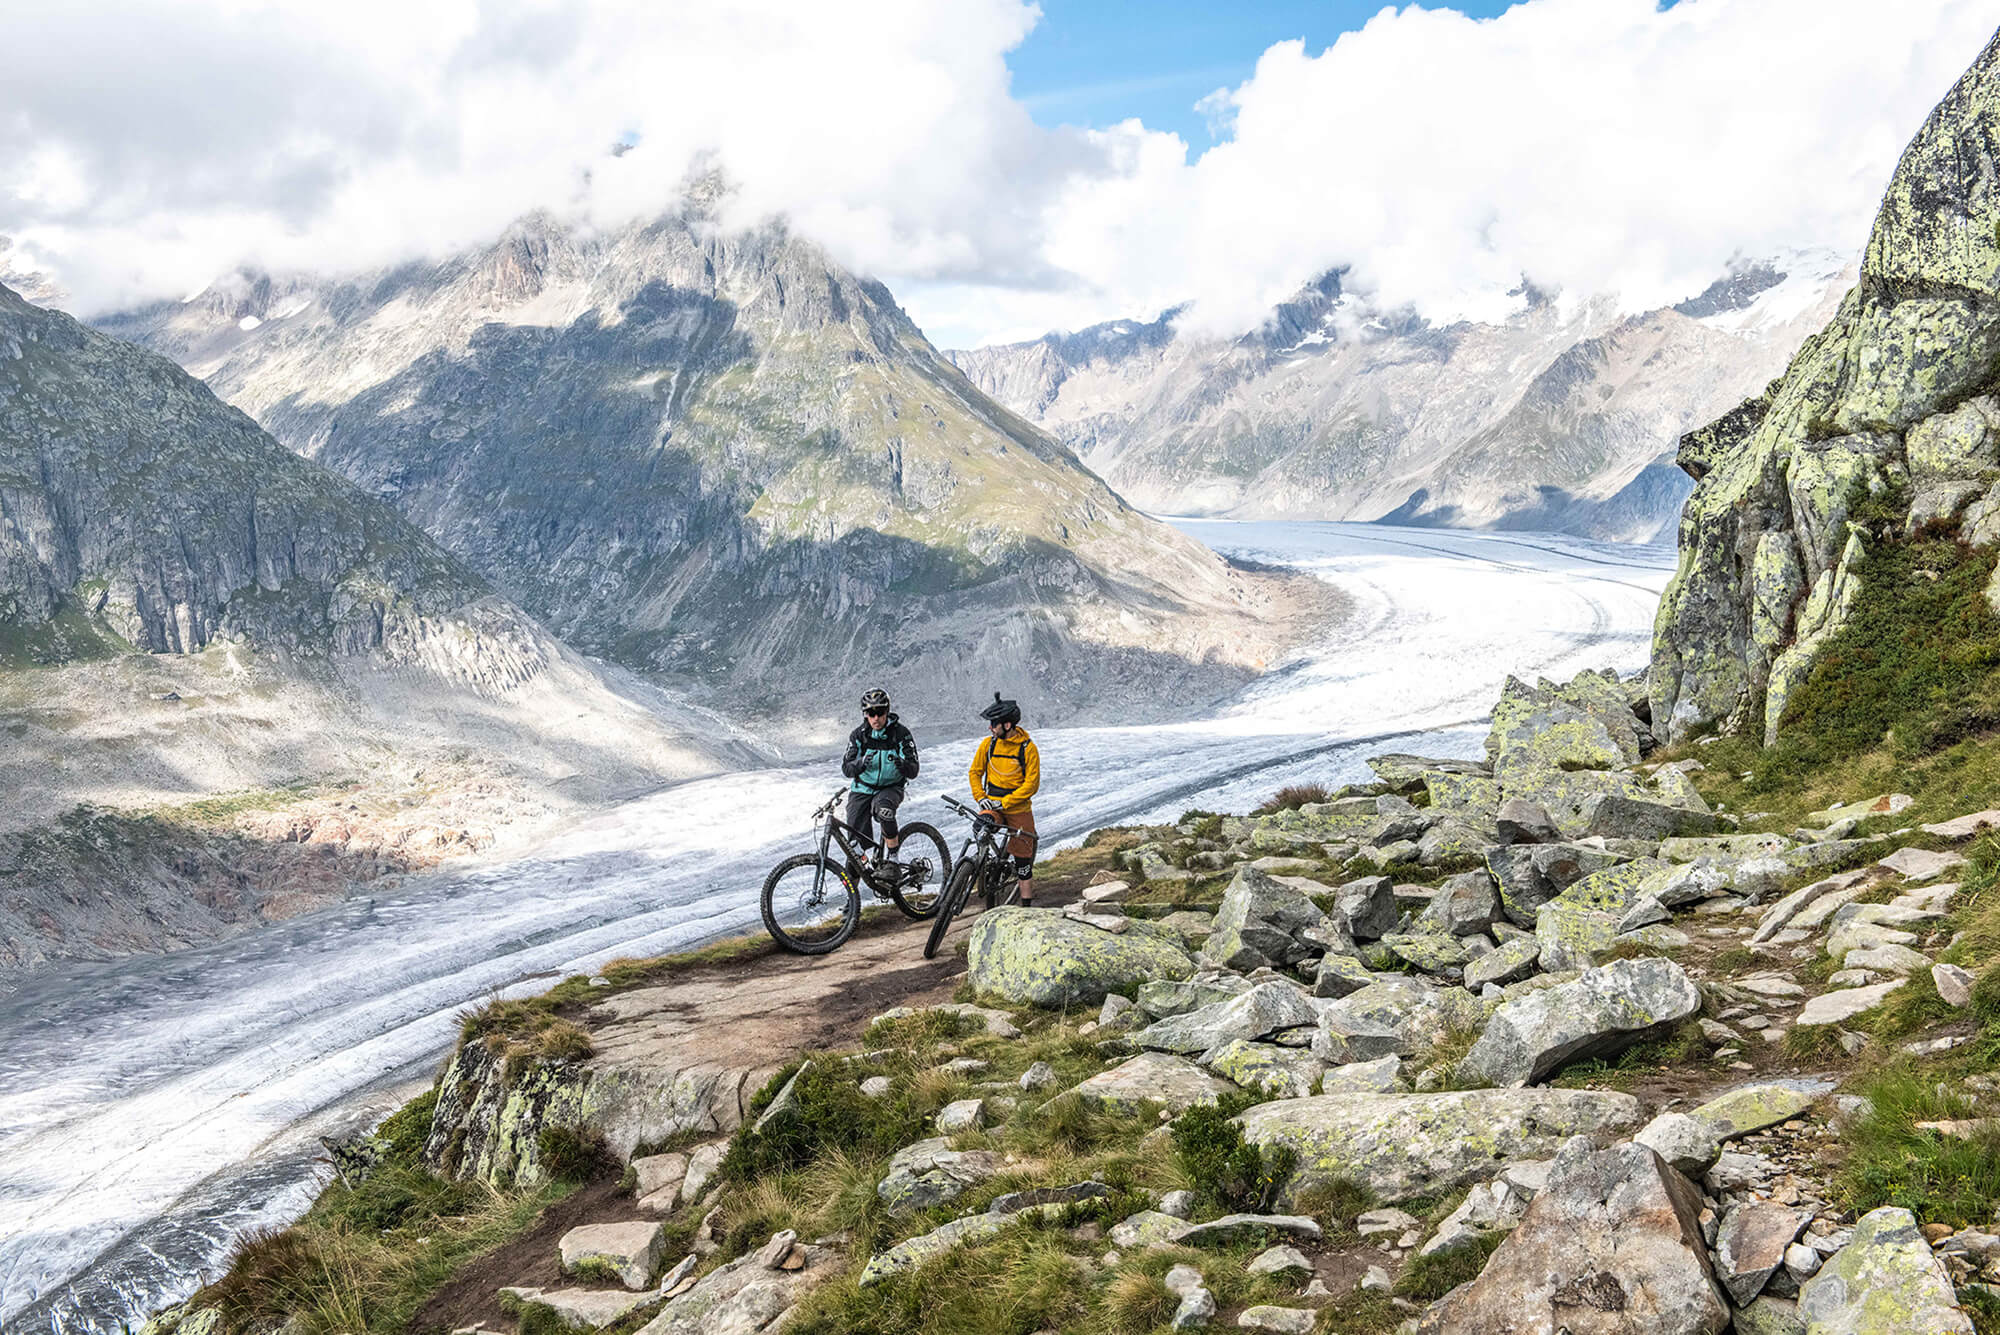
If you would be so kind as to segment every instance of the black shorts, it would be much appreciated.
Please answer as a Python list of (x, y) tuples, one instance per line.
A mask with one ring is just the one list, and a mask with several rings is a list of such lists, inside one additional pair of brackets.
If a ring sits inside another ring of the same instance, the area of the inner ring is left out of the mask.
[(905, 796), (905, 789), (901, 785), (873, 793), (849, 792), (845, 818), (847, 824), (872, 838), (875, 821), (880, 821), (882, 840), (894, 839), (899, 831), (895, 813)]

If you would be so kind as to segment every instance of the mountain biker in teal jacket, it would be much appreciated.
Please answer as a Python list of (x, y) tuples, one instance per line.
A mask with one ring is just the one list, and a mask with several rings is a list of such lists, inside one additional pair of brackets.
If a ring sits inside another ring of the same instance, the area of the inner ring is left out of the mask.
[(851, 732), (842, 763), (842, 774), (851, 781), (845, 823), (870, 836), (873, 822), (880, 822), (883, 861), (894, 862), (901, 842), (896, 812), (905, 795), (905, 783), (919, 775), (919, 754), (912, 735), (890, 708), (889, 696), (880, 688), (870, 690), (862, 697), (863, 723)]

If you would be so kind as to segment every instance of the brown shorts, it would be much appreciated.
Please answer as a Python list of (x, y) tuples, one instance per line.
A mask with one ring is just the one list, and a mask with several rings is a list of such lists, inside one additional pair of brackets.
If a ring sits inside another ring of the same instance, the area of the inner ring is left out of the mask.
[[(1015, 837), (1009, 841), (1008, 850), (1015, 858), (1018, 879), (1027, 879), (1031, 877), (1037, 842), (1034, 838)], [(1032, 806), (1018, 810), (997, 812), (1001, 823), (1009, 829), (1033, 835), (1036, 831)]]

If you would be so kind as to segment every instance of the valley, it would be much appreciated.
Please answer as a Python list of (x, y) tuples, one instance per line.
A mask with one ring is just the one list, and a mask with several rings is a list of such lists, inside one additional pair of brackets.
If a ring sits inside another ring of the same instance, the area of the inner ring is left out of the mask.
[[(837, 782), (826, 762), (696, 780), (617, 806), (520, 855), (409, 879), (397, 887), (206, 947), (45, 973), (0, 1004), (0, 1322), (8, 1331), (115, 1330), (119, 1321), (193, 1287), (244, 1230), (278, 1223), (301, 1211), (312, 1196), (318, 1135), (359, 1127), (401, 1101), (452, 1042), (461, 1009), (490, 997), (525, 995), (614, 959), (679, 950), (757, 926), (756, 889), (764, 870), (803, 836), (806, 814)], [(1172, 818), (1187, 807), (1243, 805), (1292, 780), (1345, 781), (1365, 774), (1362, 756), (1391, 750), (1476, 753), (1495, 688), (1507, 672), (1565, 677), (1584, 667), (1638, 668), (1646, 661), (1652, 608), (1670, 572), (1670, 552), (1524, 535), (1456, 534), (1349, 525), (1187, 522), (1181, 530), (1217, 552), (1286, 567), (1339, 587), (1347, 615), (1271, 674), (1202, 719), (1174, 725), (1039, 727), (1051, 845), (1109, 823)], [(954, 788), (971, 739), (929, 732), (922, 737), (940, 788)], [(910, 812), (938, 820), (934, 803), (912, 801)]]

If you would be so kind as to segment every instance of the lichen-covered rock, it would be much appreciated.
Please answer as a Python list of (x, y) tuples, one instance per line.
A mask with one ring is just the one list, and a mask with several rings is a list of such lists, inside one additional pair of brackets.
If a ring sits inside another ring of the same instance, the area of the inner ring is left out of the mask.
[(1633, 1142), (1650, 1148), (1672, 1167), (1692, 1180), (1699, 1181), (1714, 1164), (1721, 1153), (1720, 1140), (1714, 1125), (1687, 1114), (1669, 1111), (1658, 1115), (1633, 1137)]
[(1385, 786), (1394, 792), (1407, 793), (1423, 790), (1431, 775), (1448, 776), (1452, 775), (1490, 777), (1490, 766), (1482, 762), (1455, 758), (1430, 758), (1400, 753), (1365, 758), (1365, 762)]
[(1553, 973), (1587, 968), (1594, 964), (1597, 956), (1610, 949), (1618, 934), (1622, 914), (1596, 910), (1559, 899), (1542, 905), (1535, 917), (1535, 935), (1539, 945), (1538, 960), (1542, 972)]
[(1013, 1225), (1021, 1216), (984, 1213), (964, 1216), (929, 1232), (903, 1241), (871, 1257), (857, 1280), (858, 1287), (867, 1287), (912, 1270), (955, 1249), (996, 1235)]
[(1730, 1309), (1715, 1285), (1699, 1225), (1700, 1191), (1643, 1146), (1627, 1144), (1596, 1152), (1565, 1152), (1515, 1230), (1502, 1242), (1478, 1277), (1433, 1305), (1418, 1322), (1418, 1335), (1622, 1335), (1718, 1335), (1730, 1325)]
[(1538, 908), (1582, 879), (1620, 864), (1625, 859), (1597, 847), (1559, 843), (1542, 845), (1521, 845), (1487, 850), (1487, 866), (1497, 885), (1503, 914), (1518, 927), (1533, 928)]
[(1579, 979), (1501, 1004), (1461, 1064), (1461, 1073), (1502, 1086), (1520, 1086), (1542, 1079), (1569, 1061), (1612, 1052), (1661, 1033), (1700, 1010), (1700, 992), (1679, 965), (1664, 959), (1622, 960), (1584, 972)]
[[(1391, 1053), (1407, 1056), (1435, 1046), (1454, 1034), (1472, 1031), (1484, 1018), (1483, 1006), (1460, 987), (1434, 987), (1413, 978), (1386, 976), (1338, 1000), (1318, 1002), (1320, 1035), (1314, 1039), (1314, 1053), (1335, 1064), (1353, 1060), (1371, 1060)], [(1369, 1050), (1376, 1035), (1390, 1035), (1391, 1043), (1381, 1050)]]
[(1249, 866), (1239, 869), (1226, 891), (1215, 918), (1213, 933), (1202, 949), (1203, 959), (1214, 965), (1243, 972), (1265, 965), (1288, 965), (1320, 952), (1297, 936), (1306, 929), (1321, 926), (1327, 917), (1306, 895)]
[(1417, 972), (1456, 979), (1462, 975), (1463, 966), (1473, 955), (1458, 937), (1436, 931), (1415, 933), (1392, 933), (1381, 938), (1381, 946)]
[(1184, 980), (1154, 980), (1141, 984), (1137, 991), (1136, 1007), (1146, 1015), (1158, 1019), (1184, 1014), (1246, 992), (1254, 985), (1239, 974), (1214, 970), (1204, 970)]
[(1391, 1203), (1456, 1189), (1491, 1176), (1495, 1166), (1512, 1159), (1549, 1158), (1569, 1137), (1622, 1131), (1638, 1125), (1639, 1104), (1632, 1096), (1607, 1091), (1530, 1089), (1469, 1091), (1429, 1094), (1332, 1094), (1260, 1104), (1237, 1117), (1246, 1142), (1262, 1147), (1281, 1146), (1296, 1152), (1297, 1165), (1285, 1188), (1287, 1201), (1303, 1190), (1347, 1178), (1366, 1186), (1378, 1200)]
[(1464, 984), (1468, 990), (1476, 991), (1490, 984), (1503, 986), (1526, 978), (1538, 970), (1542, 944), (1536, 937), (1526, 936), (1504, 942), (1491, 952), (1467, 963), (1464, 972)]
[(1655, 632), (1650, 712), (1655, 732), (1674, 742), (1709, 724), (1776, 737), (1788, 702), (1827, 641), (1852, 616), (1866, 545), (1847, 525), (1847, 503), (1856, 486), (1879, 495), (1889, 482), (1915, 473), (1921, 483), (1987, 471), (1986, 442), (1961, 406), (1993, 385), (2000, 348), (2000, 301), (1995, 300), (2000, 138), (1993, 130), (2000, 96), (2000, 54), (1991, 42), (1921, 127), (1892, 176), (1854, 288), (1833, 320), (1803, 346), (1751, 427), (1695, 450), (1689, 471), (1699, 478), (1681, 519), (1679, 567), (1663, 596)]
[(1433, 931), (1452, 936), (1465, 936), (1486, 931), (1502, 917), (1496, 884), (1488, 871), (1478, 870), (1453, 876), (1442, 885), (1427, 907), (1419, 914), (1416, 924), (1417, 932)]
[(1258, 984), (1239, 995), (1159, 1021), (1132, 1035), (1132, 1041), (1141, 1048), (1174, 1053), (1202, 1053), (1234, 1040), (1255, 1040), (1283, 1030), (1315, 1026), (1320, 1013), (1313, 1000), (1294, 984), (1275, 980)]
[(1495, 706), (1486, 747), (1504, 789), (1510, 789), (1519, 774), (1574, 769), (1605, 770), (1637, 762), (1641, 749), (1636, 717), (1614, 678), (1586, 671), (1563, 687), (1545, 681), (1532, 687), (1510, 675)]
[(1183, 1058), (1155, 1052), (1144, 1052), (1077, 1085), (1071, 1093), (1086, 1105), (1131, 1113), (1152, 1101), (1175, 1111), (1197, 1104), (1213, 1104), (1233, 1087), (1227, 1082), (1210, 1076)]
[(1316, 968), (1313, 992), (1315, 996), (1323, 998), (1337, 998), (1346, 996), (1374, 982), (1374, 976), (1361, 961), (1353, 957), (1330, 952), (1321, 958)]
[(1719, 1140), (1728, 1141), (1796, 1117), (1805, 1112), (1820, 1098), (1832, 1092), (1835, 1086), (1831, 1080), (1796, 1080), (1760, 1081), (1725, 1092), (1693, 1110), (1690, 1115), (1712, 1127)]
[(1852, 1240), (1801, 1287), (1798, 1305), (1809, 1335), (1903, 1335), (1911, 1331), (1928, 1335), (1970, 1335), (1975, 1327), (1956, 1301), (1955, 1291), (1944, 1267), (1933, 1255), (1910, 1210), (1884, 1206), (1865, 1215), (1855, 1226)]
[(997, 1152), (981, 1150), (954, 1151), (945, 1137), (923, 1140), (896, 1152), (876, 1190), (879, 1197), (892, 1211), (925, 1209), (957, 1198), (971, 1187), (1002, 1170), (1005, 1161)]
[(1185, 980), (1196, 971), (1188, 954), (1162, 935), (1137, 930), (1115, 935), (1038, 909), (1002, 908), (980, 915), (973, 925), (968, 946), (968, 979), (976, 991), (1017, 1003), (1050, 1008), (1099, 1003), (1107, 993), (1157, 979)]
[(1232, 1038), (1207, 1056), (1203, 1064), (1213, 1073), (1243, 1088), (1256, 1091), (1273, 1098), (1293, 1098), (1312, 1094), (1327, 1066), (1324, 1062), (1304, 1051)]
[(1611, 793), (1590, 799), (1581, 812), (1582, 836), (1655, 840), (1706, 835), (1717, 829), (1717, 819), (1705, 810), (1693, 810), (1643, 798)]
[(162, 1310), (151, 1317), (141, 1326), (138, 1335), (215, 1335), (221, 1320), (221, 1309), (214, 1307), (183, 1304)]
[(1389, 1093), (1404, 1092), (1404, 1083), (1401, 1078), (1401, 1059), (1394, 1054), (1368, 1061), (1357, 1061), (1325, 1069), (1318, 1092), (1325, 1094), (1348, 1093)]

